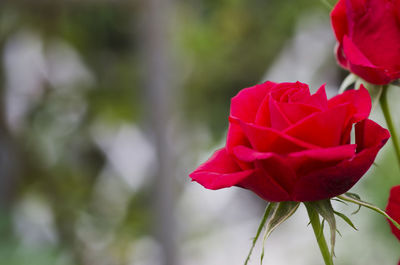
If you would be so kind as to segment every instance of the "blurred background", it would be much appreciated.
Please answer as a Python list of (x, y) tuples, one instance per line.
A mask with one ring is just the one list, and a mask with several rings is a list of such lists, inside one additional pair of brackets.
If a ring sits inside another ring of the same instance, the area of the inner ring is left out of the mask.
[[(208, 158), (212, 151), (224, 145), (230, 100), (239, 90), (267, 79), (278, 82), (299, 80), (308, 83), (313, 91), (326, 82), (329, 96), (335, 94), (346, 73), (337, 66), (333, 54), (334, 38), (330, 28), (329, 11), (334, 1), (302, 0), (97, 0), (41, 0), (33, 1), (1, 0), (0, 8), (0, 265), (210, 265), (243, 264), (266, 203), (251, 193), (238, 188), (216, 191), (207, 190), (189, 180), (188, 174)], [(359, 231), (354, 231), (339, 220), (339, 229), (342, 235), (337, 239), (336, 264), (394, 264), (399, 259), (400, 245), (392, 235), (385, 219), (363, 208), (360, 213), (352, 218)], [(284, 264), (323, 264), (304, 209), (300, 209), (289, 221), (276, 230), (266, 244), (265, 264), (279, 265)], [(366, 200), (385, 208), (389, 187), (399, 183), (399, 171), (389, 142), (367, 175), (354, 190)], [(334, 206), (350, 215), (357, 208), (343, 205)], [(373, 118), (384, 126), (379, 107), (373, 111)], [(253, 253), (252, 264), (259, 264), (260, 246)], [(391, 98), (393, 103), (400, 95), (395, 90)]]

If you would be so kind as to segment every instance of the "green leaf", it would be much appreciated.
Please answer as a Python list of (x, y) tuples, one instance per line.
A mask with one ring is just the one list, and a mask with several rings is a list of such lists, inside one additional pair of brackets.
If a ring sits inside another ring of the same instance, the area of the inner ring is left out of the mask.
[(334, 256), (334, 250), (336, 235), (336, 221), (333, 208), (332, 207), (330, 200), (321, 200), (319, 201), (307, 202), (305, 206), (312, 207), (317, 211), (319, 215), (321, 215), (323, 219), (327, 221), (330, 228), (330, 233), (331, 251), (331, 255)]
[(351, 72), (344, 80), (340, 86), (339, 91), (338, 93), (341, 94), (351, 85), (356, 82), (356, 81), (358, 78), (359, 77), (353, 74)]
[(374, 205), (363, 201), (353, 196), (351, 196), (355, 194), (346, 193), (344, 194), (336, 197), (343, 200), (349, 202), (359, 205), (360, 207), (362, 206), (370, 209), (382, 215), (388, 219), (392, 222), (394, 226), (400, 230), (400, 224), (398, 223), (393, 219), (384, 211), (382, 210), (378, 207)]
[(342, 218), (346, 223), (350, 225), (353, 229), (358, 230), (352, 222), (345, 214), (335, 211), (334, 210), (334, 214), (335, 214)]
[(293, 215), (298, 208), (300, 204), (299, 202), (293, 202), (287, 201), (289, 202), (280, 202), (277, 207), (273, 209), (273, 212), (271, 217), (268, 221), (266, 225), (266, 228), (263, 240), (263, 244), (260, 262), (262, 264), (264, 256), (264, 251), (265, 241), (276, 228), (285, 221), (291, 216)]
[(265, 224), (267, 220), (270, 216), (273, 210), (277, 207), (277, 203), (269, 203), (265, 210), (262, 220), (258, 228), (256, 235), (253, 240), (251, 248), (247, 257), (244, 264), (247, 265), (250, 259), (250, 257), (257, 241)]

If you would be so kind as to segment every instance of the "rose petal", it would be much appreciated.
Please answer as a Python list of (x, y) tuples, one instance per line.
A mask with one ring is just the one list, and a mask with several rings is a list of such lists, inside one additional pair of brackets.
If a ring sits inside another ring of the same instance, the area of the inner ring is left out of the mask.
[(326, 93), (325, 88), (325, 84), (318, 89), (316, 93), (312, 95), (304, 101), (305, 104), (310, 105), (321, 110), (325, 110), (327, 108), (328, 104), (327, 96)]
[(216, 151), (211, 158), (201, 165), (193, 172), (189, 175), (192, 179), (192, 180), (197, 182), (204, 186), (205, 188), (214, 190), (233, 186), (242, 181), (246, 178), (253, 174), (254, 170), (246, 170), (242, 171), (241, 169), (234, 160), (232, 156), (227, 153), (225, 147)]
[(344, 53), (343, 48), (343, 43), (341, 42), (342, 43), (337, 43), (337, 45), (335, 47), (335, 52), (337, 61), (339, 65), (346, 69), (349, 69), (349, 63)]
[(286, 155), (277, 155), (276, 153), (266, 152), (259, 152), (244, 146), (235, 146), (234, 153), (239, 160), (249, 162), (255, 162), (258, 167), (261, 167), (263, 172), (272, 177), (275, 181), (279, 185), (290, 194), (292, 193), (297, 178), (310, 172), (333, 166), (344, 160), (352, 157), (355, 155), (356, 145), (347, 145), (337, 147), (322, 149), (317, 149), (307, 150)]
[(271, 95), (276, 101), (281, 102), (300, 102), (304, 99), (309, 97), (310, 96), (309, 87), (307, 84), (299, 82), (292, 83), (290, 82), (282, 82), (284, 83), (279, 83), (272, 89), (271, 94)]
[(257, 174), (255, 174), (250, 178), (246, 179), (244, 184), (246, 188), (249, 188), (261, 197), (270, 201), (282, 201), (289, 200), (291, 191), (294, 185), (296, 178), (295, 173), (283, 158), (274, 153), (262, 153), (243, 146), (239, 146), (234, 149), (235, 156), (242, 161), (250, 162), (254, 162)]
[(344, 145), (335, 147), (327, 148), (314, 149), (297, 152), (288, 154), (287, 159), (290, 165), (296, 172), (298, 176), (302, 176), (314, 171), (321, 169), (326, 168), (333, 166), (346, 159), (349, 159), (355, 155), (357, 145), (354, 144), (350, 145)]
[(289, 120), (290, 124), (294, 124), (312, 114), (316, 112), (320, 112), (321, 110), (320, 109), (310, 105), (307, 105), (303, 103), (275, 103), (286, 118), (287, 119)]
[(302, 141), (321, 147), (330, 147), (340, 145), (342, 136), (343, 127), (349, 115), (351, 104), (343, 104), (327, 110), (323, 112), (317, 112), (285, 130), (284, 133)]
[(391, 80), (391, 75), (396, 75), (393, 73), (389, 74), (388, 69), (382, 68), (371, 63), (368, 59), (357, 47), (346, 35), (343, 38), (343, 42), (342, 46), (343, 48), (343, 52), (347, 58), (348, 66), (347, 66), (351, 71), (365, 79), (365, 80), (374, 84), (388, 84)]
[(243, 180), (238, 186), (251, 190), (264, 200), (271, 202), (290, 201), (291, 199), (287, 191), (286, 191), (269, 175), (264, 171), (263, 172), (263, 167), (259, 167), (255, 172), (248, 177)]
[(233, 122), (231, 120), (235, 119), (237, 118), (230, 117), (230, 123), (229, 124), (227, 136), (226, 146), (228, 153), (232, 154), (233, 152), (233, 148), (238, 145), (241, 145), (250, 146), (250, 143), (246, 137), (245, 133), (244, 133), (242, 128), (239, 123)]
[(287, 118), (280, 108), (278, 104), (275, 100), (270, 97), (269, 104), (270, 123), (272, 128), (278, 130), (283, 130), (290, 126), (291, 124), (290, 120)]
[(331, 16), (332, 27), (333, 27), (336, 38), (339, 42), (341, 42), (344, 35), (348, 33), (348, 26), (346, 10), (346, 0), (339, 0), (338, 2), (332, 11), (330, 16)]
[[(246, 122), (254, 122), (256, 115), (261, 103), (268, 93), (272, 87), (276, 85), (275, 83), (267, 81), (267, 82), (245, 89), (239, 92), (231, 101), (231, 107), (230, 114), (231, 116), (242, 120)], [(240, 127), (236, 124), (230, 123), (228, 130), (226, 145), (228, 152), (231, 153), (232, 151), (232, 147), (238, 145), (244, 145), (248, 144), (244, 134)]]
[(346, 34), (343, 38), (343, 49), (344, 53), (349, 61), (353, 64), (374, 68), (378, 67), (372, 63), (359, 49), (347, 35)]
[(346, 0), (347, 14), (348, 18), (347, 16), (350, 25), (349, 26), (350, 29), (354, 27), (355, 26), (351, 23), (356, 20), (357, 20), (365, 14), (367, 10), (366, 5), (366, 0)]
[(328, 101), (328, 107), (333, 108), (346, 103), (349, 103), (354, 106), (355, 113), (351, 121), (354, 123), (362, 120), (368, 118), (371, 110), (371, 98), (366, 88), (361, 84), (360, 89), (356, 90), (349, 90), (345, 92), (334, 97)]
[[(359, 3), (355, 11), (349, 10), (349, 14), (355, 17), (350, 20), (354, 23), (353, 24), (351, 32), (349, 36), (353, 42), (358, 48), (369, 60), (374, 65), (384, 67), (391, 72), (395, 68), (399, 69), (400, 65), (398, 61), (400, 57), (400, 51), (398, 48), (398, 44), (400, 41), (399, 21), (396, 12), (399, 8), (399, 2), (379, 0), (370, 0)], [(361, 14), (354, 14), (354, 12), (357, 12)], [(355, 2), (354, 0), (350, 2)]]
[(273, 129), (259, 126), (241, 121), (230, 116), (230, 122), (233, 124), (239, 124), (250, 143), (253, 148), (254, 149), (261, 152), (275, 152), (280, 154), (308, 149), (318, 148), (317, 146), (300, 140)]
[(259, 110), (258, 109), (256, 116), (254, 124), (267, 127), (271, 127), (271, 123), (270, 116), (271, 116), (269, 110), (270, 109), (269, 105), (271, 98), (271, 96), (269, 95), (265, 97), (263, 101), (260, 105)]
[[(386, 213), (392, 218), (399, 223), (400, 223), (400, 185), (394, 187), (390, 190), (390, 194), (387, 207), (386, 208)], [(388, 220), (393, 234), (400, 240), (400, 230), (397, 228)]]
[(352, 158), (344, 161), (332, 167), (319, 170), (298, 178), (292, 198), (297, 201), (306, 201), (321, 200), (337, 196), (349, 190), (364, 174), (372, 164), (379, 150), (386, 142), (389, 139), (390, 135), (388, 131), (372, 121), (368, 119), (356, 124), (356, 142), (362, 146), (362, 149)]
[(277, 84), (272, 82), (267, 81), (267, 82), (248, 88), (241, 90), (236, 96), (232, 98), (231, 103), (230, 116), (238, 118), (246, 122), (254, 122), (256, 115), (260, 105), (264, 98), (267, 94), (269, 90)]

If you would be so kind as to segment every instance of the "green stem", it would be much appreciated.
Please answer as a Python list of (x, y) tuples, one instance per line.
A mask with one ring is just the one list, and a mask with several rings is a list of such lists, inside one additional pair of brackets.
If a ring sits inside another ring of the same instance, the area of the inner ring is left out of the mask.
[(322, 229), (318, 212), (312, 207), (306, 205), (306, 207), (310, 220), (311, 226), (312, 224), (313, 230), (315, 235), (322, 255), (325, 263), (325, 265), (333, 265), (333, 260), (330, 252), (325, 239)]
[(400, 148), (399, 139), (397, 135), (389, 109), (388, 105), (387, 96), (388, 89), (388, 85), (383, 86), (383, 91), (380, 100), (380, 102), (383, 114), (392, 137), (391, 137), (396, 155), (398, 162), (398, 163), (400, 167)]

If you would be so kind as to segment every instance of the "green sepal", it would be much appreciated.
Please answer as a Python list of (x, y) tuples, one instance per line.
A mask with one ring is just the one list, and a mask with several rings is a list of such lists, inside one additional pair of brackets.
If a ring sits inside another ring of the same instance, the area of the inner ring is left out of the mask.
[(267, 220), (270, 216), (272, 211), (277, 207), (277, 203), (269, 203), (265, 210), (262, 220), (259, 226), (255, 237), (253, 238), (252, 245), (249, 252), (244, 264), (245, 265), (247, 265), (250, 259), (250, 257), (258, 239), (264, 227)]
[(328, 224), (330, 228), (330, 238), (331, 248), (330, 253), (331, 251), (331, 256), (335, 256), (334, 252), (334, 248), (336, 239), (336, 221), (334, 213), (334, 210), (329, 199), (328, 200), (324, 200), (308, 202), (305, 202), (307, 208), (308, 207), (312, 207), (318, 214), (322, 216), (323, 220), (325, 220)]
[(400, 224), (397, 222), (392, 218), (383, 210), (376, 206), (367, 202), (363, 201), (360, 199), (354, 196), (354, 194), (346, 193), (339, 196), (336, 196), (340, 199), (349, 202), (359, 205), (360, 207), (362, 206), (372, 210), (382, 215), (392, 222), (392, 223), (396, 228), (400, 230)]
[(266, 225), (266, 228), (263, 240), (263, 243), (261, 256), (260, 263), (262, 264), (264, 256), (264, 251), (265, 241), (276, 228), (294, 214), (298, 208), (300, 204), (299, 202), (294, 202), (288, 201), (286, 202), (282, 202), (278, 203), (277, 207), (273, 209), (271, 217), (268, 221)]
[(356, 82), (358, 78), (359, 77), (353, 74), (351, 72), (343, 81), (341, 85), (340, 86), (338, 94), (343, 94), (341, 93), (345, 92), (348, 87)]
[(354, 229), (358, 231), (358, 230), (352, 222), (349, 217), (348, 218), (345, 214), (335, 211), (334, 210), (334, 214), (335, 214), (340, 217), (349, 225)]
[[(361, 200), (361, 198), (358, 194), (354, 193), (352, 193), (348, 192), (347, 194), (346, 192), (346, 195), (357, 200)], [(357, 207), (358, 205), (358, 209), (353, 212), (352, 211), (352, 215), (353, 215), (357, 214), (360, 210), (361, 209), (361, 205), (358, 204)]]
[(264, 256), (264, 245), (266, 240), (269, 236), (277, 227), (291, 216), (296, 211), (300, 204), (299, 202), (286, 202), (274, 203), (270, 202), (267, 207), (265, 211), (261, 222), (258, 228), (256, 235), (253, 240), (251, 248), (247, 257), (245, 261), (244, 265), (247, 265), (250, 259), (253, 250), (257, 241), (260, 236), (262, 230), (265, 226), (265, 232), (263, 240), (263, 244), (261, 256), (261, 264)]

